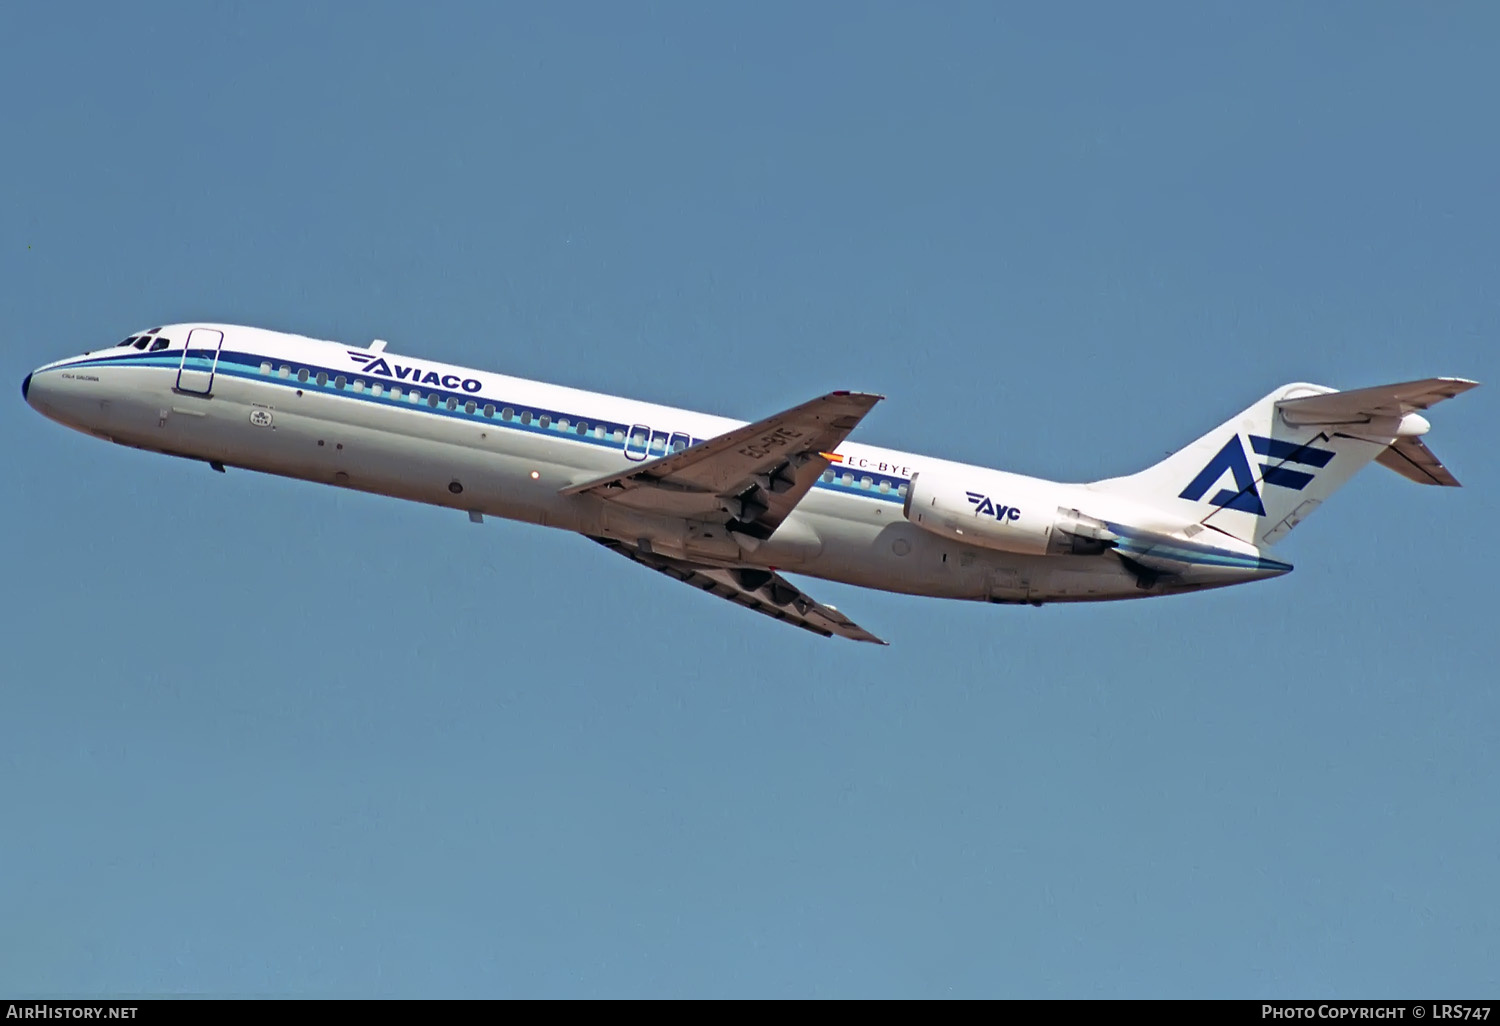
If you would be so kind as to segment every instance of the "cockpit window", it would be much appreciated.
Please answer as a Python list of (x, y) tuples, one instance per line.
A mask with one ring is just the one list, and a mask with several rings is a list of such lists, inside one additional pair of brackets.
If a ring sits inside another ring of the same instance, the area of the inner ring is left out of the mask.
[(150, 351), (155, 352), (167, 349), (170, 343), (169, 340), (163, 337), (158, 337), (151, 343)]
[(150, 328), (147, 334), (151, 335), (155, 335), (163, 330), (161, 326)]
[(131, 335), (116, 345), (122, 347), (131, 345), (138, 340), (139, 336)]
[(150, 340), (147, 336), (142, 336), (134, 343), (134, 347), (139, 350), (144, 350)]

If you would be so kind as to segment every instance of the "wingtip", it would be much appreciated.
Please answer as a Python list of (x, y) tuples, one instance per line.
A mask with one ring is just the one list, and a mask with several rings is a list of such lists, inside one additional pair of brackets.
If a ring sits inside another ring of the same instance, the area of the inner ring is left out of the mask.
[(1443, 377), (1438, 379), (1450, 388), (1449, 398), (1453, 398), (1464, 392), (1482, 386), (1480, 381), (1459, 377)]

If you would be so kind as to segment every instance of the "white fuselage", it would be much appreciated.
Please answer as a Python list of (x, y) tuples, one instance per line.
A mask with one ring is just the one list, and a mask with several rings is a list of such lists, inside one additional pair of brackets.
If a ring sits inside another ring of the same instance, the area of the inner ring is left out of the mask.
[(24, 392), (36, 409), (63, 424), (128, 446), (608, 538), (715, 564), (772, 568), (888, 591), (961, 599), (1030, 603), (1128, 598), (1225, 585), (1275, 574), (1269, 571), (1217, 566), (1190, 567), (1169, 582), (1149, 586), (1112, 555), (1029, 555), (976, 545), (917, 526), (904, 509), (913, 476), (926, 472), (990, 496), (1030, 496), (1027, 505), (1083, 507), (1088, 514), (1163, 533), (1183, 529), (1159, 511), (1078, 485), (1064, 485), (857, 443), (839, 445), (835, 463), (768, 540), (696, 550), (682, 518), (633, 511), (589, 494), (561, 495), (561, 489), (650, 460), (741, 426), (741, 421), (356, 347), (260, 329), (220, 324), (183, 324), (155, 330), (167, 347), (123, 345), (47, 365), (28, 377)]

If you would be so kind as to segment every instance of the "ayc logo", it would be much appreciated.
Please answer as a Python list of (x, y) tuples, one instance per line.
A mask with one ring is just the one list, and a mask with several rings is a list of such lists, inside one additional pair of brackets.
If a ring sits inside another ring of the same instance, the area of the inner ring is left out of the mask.
[(425, 384), (440, 388), (459, 389), (467, 393), (478, 393), (482, 387), (481, 381), (473, 379), (461, 379), (454, 375), (439, 375), (430, 371), (424, 373), (419, 367), (388, 364), (384, 357), (353, 351), (346, 351), (353, 361), (361, 365), (366, 373), (418, 384)]
[(980, 493), (966, 492), (969, 503), (975, 506), (975, 515), (980, 516), (987, 516), (1001, 522), (1018, 520), (1021, 515), (1019, 509), (1005, 505), (997, 505), (987, 496)]
[[(1213, 505), (1263, 516), (1266, 511), (1240, 435), (1231, 437), (1214, 457), (1180, 494), (1180, 498), (1197, 501), (1228, 472), (1233, 475), (1235, 490), (1221, 489), (1206, 501)], [(1314, 479), (1314, 474), (1289, 468), (1288, 463), (1318, 469), (1325, 467), (1336, 454), (1332, 451), (1313, 447), (1309, 444), (1296, 444), (1249, 434), (1248, 439), (1254, 454), (1280, 463), (1260, 463), (1261, 483), (1297, 491), (1304, 489)]]

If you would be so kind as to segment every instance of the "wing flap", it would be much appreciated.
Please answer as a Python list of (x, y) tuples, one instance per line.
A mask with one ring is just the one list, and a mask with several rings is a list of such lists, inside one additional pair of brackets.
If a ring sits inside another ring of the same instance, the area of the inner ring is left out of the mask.
[(611, 539), (594, 537), (594, 541), (638, 563), (709, 593), (734, 602), (744, 607), (825, 637), (839, 636), (851, 640), (883, 645), (887, 643), (860, 627), (834, 607), (818, 603), (780, 575), (772, 571), (749, 568), (729, 569), (700, 565), (639, 549)]

